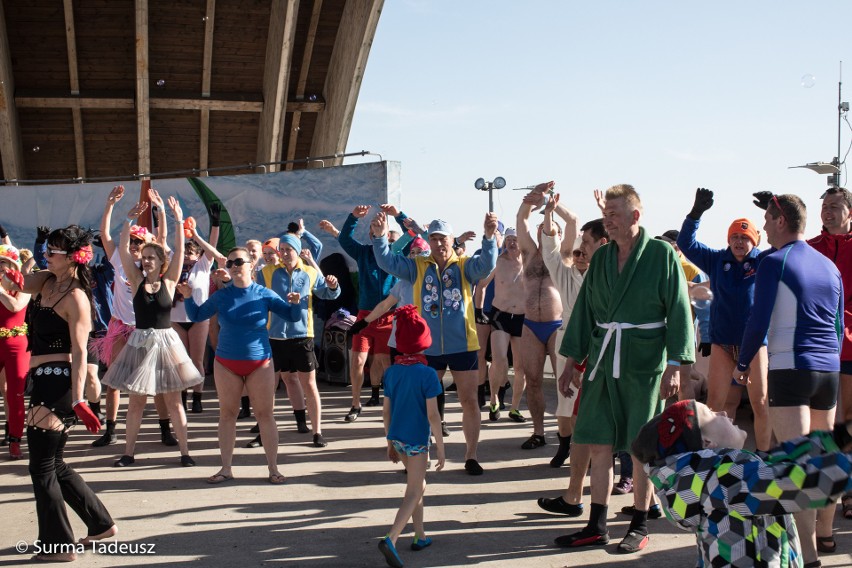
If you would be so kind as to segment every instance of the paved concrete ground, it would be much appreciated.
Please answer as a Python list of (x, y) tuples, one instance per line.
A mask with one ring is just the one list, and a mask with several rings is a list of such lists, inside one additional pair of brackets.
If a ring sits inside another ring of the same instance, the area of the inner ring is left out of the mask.
[[(341, 421), (349, 406), (348, 389), (320, 383), (324, 409), (324, 434), (330, 445), (323, 450), (310, 447), (310, 434), (297, 434), (290, 410), (279, 390), (280, 465), (289, 482), (281, 487), (268, 484), (262, 449), (243, 449), (252, 421), (240, 420), (233, 481), (214, 487), (203, 482), (220, 467), (216, 441), (217, 402), (209, 380), (204, 414), (190, 415), (191, 451), (199, 465), (195, 468), (180, 468), (177, 450), (161, 446), (153, 407), (146, 414), (135, 467), (117, 470), (111, 464), (122, 452), (122, 445), (96, 449), (89, 446), (94, 437), (78, 426), (73, 430), (66, 457), (100, 495), (119, 525), (118, 542), (135, 547), (153, 545), (153, 554), (104, 555), (87, 552), (76, 564), (88, 566), (174, 566), (197, 561), (206, 566), (385, 566), (376, 539), (387, 532), (405, 489), (401, 468), (385, 460), (380, 409), (366, 409), (356, 424)], [(566, 552), (551, 545), (556, 536), (581, 529), (588, 517), (570, 519), (545, 513), (534, 502), (540, 496), (556, 496), (567, 483), (568, 467), (556, 471), (547, 465), (555, 450), (555, 418), (547, 415), (548, 446), (528, 452), (519, 448), (531, 431), (529, 424), (515, 424), (504, 417), (493, 424), (484, 418), (479, 456), (487, 472), (480, 478), (464, 474), (460, 408), (453, 393), (448, 395), (447, 417), (453, 434), (447, 439), (447, 469), (427, 475), (426, 527), (435, 545), (418, 553), (408, 550), (409, 534), (399, 540), (399, 550), (407, 566), (561, 567), (578, 566), (693, 567), (695, 538), (663, 520), (651, 521), (652, 539), (646, 551), (630, 556), (616, 555), (615, 548), (630, 520), (616, 511), (632, 502), (631, 496), (612, 497), (609, 519), (613, 543), (603, 548)], [(0, 511), (4, 520), (0, 546), (0, 566), (17, 566), (28, 561), (37, 532), (33, 498), (25, 460), (0, 462)], [(836, 520), (839, 554), (824, 557), (823, 566), (852, 566), (852, 521)], [(545, 382), (549, 410), (555, 409), (553, 377)], [(86, 529), (72, 513), (74, 528), (80, 536)], [(30, 548), (22, 555), (14, 549), (19, 540)]]

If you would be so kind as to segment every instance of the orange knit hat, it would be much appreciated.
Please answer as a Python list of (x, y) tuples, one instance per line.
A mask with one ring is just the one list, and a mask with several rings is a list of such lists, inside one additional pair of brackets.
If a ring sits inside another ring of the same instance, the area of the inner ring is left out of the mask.
[(760, 242), (760, 235), (753, 222), (746, 218), (741, 218), (733, 221), (728, 230), (727, 236), (728, 240), (735, 234), (741, 234), (747, 236), (754, 246), (757, 246)]

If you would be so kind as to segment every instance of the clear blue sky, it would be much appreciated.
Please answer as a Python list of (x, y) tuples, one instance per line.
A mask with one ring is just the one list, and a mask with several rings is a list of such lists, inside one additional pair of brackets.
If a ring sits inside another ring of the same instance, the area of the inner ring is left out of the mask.
[[(655, 234), (680, 225), (699, 186), (714, 189), (717, 205), (706, 214), (698, 238), (715, 246), (724, 246), (726, 228), (735, 217), (750, 216), (762, 227), (761, 212), (751, 204), (751, 193), (760, 190), (799, 194), (809, 206), (808, 236), (819, 232), (819, 197), (826, 186), (825, 176), (787, 167), (815, 161), (830, 161), (837, 151), (837, 90), (839, 61), (844, 60), (845, 100), (852, 100), (852, 41), (847, 37), (852, 4), (840, 1), (724, 1), (716, 2), (632, 1), (386, 0), (369, 58), (348, 143), (348, 151), (370, 150), (402, 164), (403, 210), (420, 221), (443, 217), (460, 233), (470, 228), (481, 234), (488, 193), (474, 190), (474, 179), (504, 176), (509, 187), (495, 194), (495, 211), (511, 227), (523, 193), (512, 189), (554, 179), (563, 200), (585, 220), (598, 216), (591, 191), (629, 182), (639, 190), (645, 209), (644, 225)], [(850, 143), (850, 129), (843, 123), (843, 154)], [(805, 75), (816, 78), (811, 88), (801, 86)]]

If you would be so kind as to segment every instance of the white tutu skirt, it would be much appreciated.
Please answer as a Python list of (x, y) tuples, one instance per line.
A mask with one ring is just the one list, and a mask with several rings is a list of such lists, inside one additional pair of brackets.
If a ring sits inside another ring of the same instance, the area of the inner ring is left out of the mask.
[(102, 381), (104, 385), (133, 394), (151, 395), (184, 390), (201, 383), (205, 380), (195, 367), (177, 333), (172, 328), (167, 329), (138, 329), (134, 330), (116, 359), (110, 366)]

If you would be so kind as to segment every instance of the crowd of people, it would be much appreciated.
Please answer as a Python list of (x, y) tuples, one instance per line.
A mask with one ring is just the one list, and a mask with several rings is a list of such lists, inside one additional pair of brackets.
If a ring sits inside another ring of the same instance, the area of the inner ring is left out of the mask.
[[(621, 509), (632, 520), (616, 551), (630, 555), (650, 543), (649, 521), (664, 515), (696, 533), (698, 566), (820, 566), (819, 553), (834, 553), (834, 500), (842, 498), (842, 517), (852, 520), (852, 433), (852, 193), (833, 187), (822, 196), (822, 233), (805, 241), (806, 204), (796, 195), (755, 194), (769, 248), (760, 250), (761, 234), (753, 220), (741, 215), (729, 225), (726, 249), (709, 248), (697, 239), (701, 218), (713, 207), (713, 192), (700, 187), (681, 228), (653, 237), (642, 224), (642, 203), (635, 187), (620, 184), (593, 194), (602, 217), (582, 222), (549, 181), (525, 195), (511, 226), (487, 212), (478, 251), (467, 253), (474, 231), (458, 234), (441, 218), (422, 226), (393, 205), (355, 205), (339, 231), (329, 219), (318, 224), (357, 265), (356, 280), (322, 272), (322, 243), (298, 220), (277, 236), (261, 235), (227, 251), (217, 251), (221, 204), (209, 204), (210, 232), (206, 241), (172, 196), (165, 200), (154, 190), (128, 210), (117, 244), (111, 236), (111, 218), (125, 188), (116, 186), (107, 198), (99, 234), (75, 225), (55, 230), (40, 226), (32, 253), (15, 247), (0, 224), (0, 364), (9, 457), (20, 460), (25, 426), (41, 543), (56, 546), (75, 542), (64, 503), (69, 504), (87, 525), (86, 542), (113, 537), (118, 529), (104, 505), (62, 457), (70, 426), (80, 420), (92, 434), (105, 430), (92, 446), (116, 445), (120, 392), (128, 395), (123, 452), (114, 467), (132, 467), (146, 398), (154, 395), (163, 445), (179, 447), (181, 466), (193, 467), (186, 412), (203, 413), (203, 378), (211, 371), (219, 402), (218, 437), (222, 468), (205, 482), (217, 485), (231, 480), (237, 418), (257, 417), (251, 447), (264, 447), (271, 484), (287, 482), (278, 465), (278, 428), (274, 415), (275, 389), (283, 381), (299, 432), (312, 434), (312, 446), (323, 449), (322, 402), (316, 383), (315, 300), (333, 300), (357, 284), (356, 311), (349, 316), (351, 407), (343, 421), (357, 422), (365, 407), (382, 407), (390, 461), (403, 461), (407, 476), (404, 502), (379, 548), (389, 566), (404, 566), (395, 545), (410, 519), (414, 523), (413, 551), (432, 545), (422, 522), (429, 448), (434, 439), (438, 471), (445, 465), (444, 375), (449, 369), (462, 411), (465, 471), (474, 477), (486, 473), (477, 453), (482, 419), (500, 421), (508, 391), (513, 392), (505, 419), (524, 424), (524, 395), (533, 433), (519, 445), (530, 452), (546, 447), (544, 377), (547, 369), (557, 377), (557, 444), (551, 467), (571, 466), (564, 494), (537, 500), (543, 510), (573, 518), (589, 512), (586, 527), (555, 540), (567, 549), (606, 545), (609, 495), (633, 493), (633, 505)], [(734, 423), (745, 396), (753, 415), (753, 440)], [(41, 560), (74, 560), (73, 551), (41, 552)], [(369, 222), (366, 242), (354, 235), (361, 219)], [(530, 225), (535, 210), (544, 213), (540, 225)], [(137, 220), (150, 213), (153, 232)], [(167, 210), (175, 226), (169, 247)], [(370, 385), (370, 398), (361, 405), (364, 382)], [(591, 499), (582, 503), (587, 473)], [(93, 245), (105, 252), (96, 264)]]

